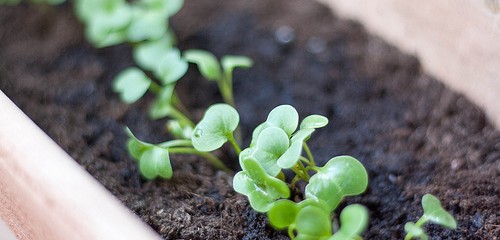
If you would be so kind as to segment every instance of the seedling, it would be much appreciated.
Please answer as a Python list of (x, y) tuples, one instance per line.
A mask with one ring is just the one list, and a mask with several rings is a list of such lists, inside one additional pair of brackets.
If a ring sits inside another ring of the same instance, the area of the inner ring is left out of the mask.
[(129, 153), (138, 163), (141, 174), (147, 179), (154, 179), (158, 177), (166, 179), (170, 179), (173, 174), (172, 166), (171, 166), (169, 154), (191, 154), (198, 155), (205, 158), (215, 167), (224, 171), (230, 172), (231, 170), (224, 165), (222, 161), (213, 154), (196, 150), (193, 146), (191, 141), (187, 139), (172, 140), (157, 144), (148, 143), (140, 140), (134, 136), (130, 129), (126, 128), (129, 139), (127, 146)]
[[(291, 239), (359, 239), (367, 224), (367, 210), (357, 204), (346, 208), (341, 216), (342, 228), (333, 235), (331, 214), (344, 197), (361, 194), (366, 188), (368, 183), (366, 170), (358, 160), (348, 156), (333, 157), (323, 168), (315, 165), (313, 156), (306, 143), (316, 128), (324, 127), (328, 123), (328, 119), (319, 115), (312, 115), (307, 117), (299, 124), (299, 117), (297, 112), (292, 106), (286, 105), (278, 106), (270, 112), (266, 120), (255, 129), (252, 135), (252, 140), (249, 147), (240, 152), (240, 148), (234, 139), (233, 133), (237, 126), (238, 113), (227, 104), (221, 104), (208, 110), (202, 120), (195, 128), (192, 138), (193, 146), (200, 151), (212, 151), (217, 149), (227, 142), (231, 142), (239, 156), (240, 164), (243, 170), (236, 174), (233, 180), (233, 186), (236, 192), (246, 195), (253, 209), (259, 212), (267, 212), (272, 225), (279, 229), (287, 229)], [(295, 188), (298, 181), (304, 181), (308, 183), (305, 189), (305, 200), (297, 203), (287, 200)], [(284, 170), (291, 170), (295, 175), (290, 184), (284, 181)], [(311, 171), (317, 172), (314, 176), (309, 176)], [(304, 149), (305, 156), (301, 155)]]
[(428, 222), (434, 223), (450, 229), (456, 229), (457, 225), (456, 221), (453, 216), (446, 211), (441, 205), (440, 201), (436, 197), (431, 194), (427, 194), (422, 197), (422, 205), (424, 213), (422, 217), (415, 223), (409, 222), (405, 224), (404, 228), (407, 233), (404, 240), (409, 240), (413, 238), (418, 238), (424, 240), (429, 239), (423, 228), (423, 225)]
[(184, 56), (188, 62), (194, 63), (197, 65), (200, 72), (206, 79), (216, 81), (224, 101), (234, 107), (235, 105), (233, 94), (233, 86), (232, 73), (235, 67), (244, 68), (250, 68), (253, 64), (252, 60), (246, 57), (240, 56), (232, 56), (230, 55), (222, 57), (220, 63), (212, 53), (203, 50), (193, 49), (184, 52)]

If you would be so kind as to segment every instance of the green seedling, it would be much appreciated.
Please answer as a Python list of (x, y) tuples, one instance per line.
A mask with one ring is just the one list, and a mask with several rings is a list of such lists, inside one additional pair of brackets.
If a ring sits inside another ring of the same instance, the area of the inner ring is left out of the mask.
[(422, 205), (424, 213), (422, 217), (415, 223), (409, 222), (405, 224), (404, 228), (407, 233), (404, 240), (409, 240), (413, 238), (418, 238), (424, 240), (429, 239), (423, 228), (423, 225), (429, 222), (440, 225), (444, 227), (452, 229), (456, 229), (457, 225), (456, 221), (453, 216), (446, 211), (441, 205), (440, 201), (436, 197), (431, 194), (427, 194), (422, 197)]
[(136, 43), (144, 41), (156, 40), (162, 38), (168, 31), (168, 19), (182, 7), (183, 0), (171, 0), (167, 1), (159, 0), (143, 0), (135, 1), (130, 3), (124, 0), (75, 0), (75, 12), (82, 22), (84, 22), (87, 39), (97, 47), (105, 47), (119, 44), (127, 42), (132, 43)]
[(129, 137), (129, 140), (127, 146), (129, 153), (138, 163), (141, 174), (147, 179), (154, 179), (158, 177), (166, 179), (170, 179), (173, 174), (172, 166), (171, 166), (169, 154), (191, 154), (198, 155), (205, 158), (215, 167), (224, 171), (230, 172), (231, 170), (225, 166), (221, 160), (214, 155), (209, 153), (199, 151), (194, 148), (190, 140), (184, 139), (172, 140), (157, 144), (148, 143), (140, 140), (134, 135), (130, 129), (126, 128), (126, 132)]
[[(226, 142), (231, 142), (239, 156), (240, 164), (242, 171), (238, 172), (233, 179), (233, 186), (235, 191), (248, 197), (251, 207), (255, 210), (263, 213), (268, 212), (271, 224), (279, 229), (287, 228), (291, 239), (341, 239), (343, 235), (351, 239), (357, 239), (363, 231), (367, 217), (366, 209), (359, 210), (359, 206), (347, 209), (341, 220), (345, 224), (343, 228), (333, 235), (331, 215), (343, 198), (347, 196), (362, 194), (367, 187), (368, 180), (366, 171), (360, 162), (350, 156), (341, 156), (333, 158), (322, 168), (315, 165), (313, 156), (306, 143), (316, 128), (324, 127), (328, 123), (328, 119), (319, 115), (312, 115), (307, 117), (299, 124), (299, 117), (297, 112), (292, 106), (286, 105), (278, 106), (269, 113), (267, 120), (258, 126), (252, 133), (252, 140), (249, 147), (240, 152), (240, 148), (234, 139), (233, 134), (237, 127), (239, 119), (238, 114), (229, 104), (217, 104), (207, 110), (204, 117), (195, 127), (192, 140), (195, 149), (206, 152), (213, 151), (221, 147)], [(304, 181), (308, 183), (305, 189), (305, 200), (299, 203), (287, 200), (296, 186), (297, 181)], [(290, 184), (284, 181), (283, 170), (291, 170), (295, 175)], [(353, 219), (357, 219), (364, 224), (358, 225)], [(310, 171), (318, 172), (311, 178)]]
[(232, 106), (235, 106), (233, 94), (233, 86), (232, 73), (235, 67), (244, 68), (248, 68), (253, 65), (253, 61), (247, 57), (239, 56), (224, 56), (220, 61), (211, 53), (203, 50), (193, 49), (184, 52), (184, 56), (188, 61), (197, 65), (200, 72), (206, 79), (216, 81), (224, 101)]

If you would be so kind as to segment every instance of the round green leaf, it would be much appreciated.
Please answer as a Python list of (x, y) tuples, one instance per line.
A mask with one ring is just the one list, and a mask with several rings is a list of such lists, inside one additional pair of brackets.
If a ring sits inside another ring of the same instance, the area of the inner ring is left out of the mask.
[(292, 168), (299, 160), (299, 159), (302, 153), (302, 149), (303, 143), (314, 131), (314, 129), (302, 129), (298, 131), (294, 135), (291, 140), (291, 143), (289, 147), (280, 157), (277, 161), (277, 165), (281, 168), (288, 169)]
[(284, 130), (287, 135), (290, 137), (297, 128), (298, 124), (298, 114), (296, 110), (292, 106), (288, 105), (280, 105), (272, 110), (269, 114), (266, 123), (271, 126), (278, 127)]
[(285, 199), (279, 200), (275, 202), (267, 214), (270, 223), (275, 229), (282, 230), (296, 222), (295, 221), (296, 217), (300, 209), (295, 202)]
[(236, 110), (228, 104), (215, 104), (209, 107), (204, 116), (196, 126), (193, 132), (192, 138), (193, 145), (197, 150), (206, 152), (215, 150), (219, 148), (231, 137), (239, 122), (239, 116)]
[(296, 219), (296, 229), (298, 234), (296, 239), (317, 239), (326, 238), (331, 235), (331, 227), (330, 212), (315, 206), (310, 205), (303, 208), (298, 212)]
[(127, 103), (132, 103), (136, 101), (144, 95), (147, 91), (151, 83), (151, 81), (140, 69), (132, 67), (127, 69), (123, 71), (118, 75), (113, 83), (113, 90), (120, 94), (120, 98)]
[(327, 125), (328, 124), (328, 120), (326, 117), (319, 115), (311, 115), (302, 120), (302, 121), (300, 125), (300, 129), (305, 129), (312, 128), (314, 129), (323, 127)]
[(188, 64), (185, 60), (181, 58), (179, 49), (173, 48), (167, 52), (158, 60), (158, 64), (156, 70), (154, 73), (156, 77), (158, 77), (163, 84), (166, 85), (173, 83), (179, 80), (186, 72), (188, 68)]
[(173, 173), (172, 168), (170, 164), (169, 153), (167, 149), (156, 147), (152, 147), (152, 148), (144, 152), (141, 157), (139, 164), (139, 168), (143, 176), (148, 179), (153, 179), (157, 177), (161, 177), (166, 179), (170, 179)]
[(330, 210), (334, 210), (345, 196), (361, 194), (367, 188), (368, 182), (368, 178), (366, 170), (360, 162), (354, 158), (349, 156), (339, 156), (333, 158), (314, 175), (310, 179), (310, 181), (305, 190), (307, 198), (319, 199), (324, 201), (329, 205)]
[(136, 6), (133, 11), (133, 16), (130, 24), (127, 29), (127, 37), (130, 42), (137, 42), (150, 39), (153, 40), (161, 38), (166, 32), (168, 27), (167, 22), (167, 17), (162, 12), (158, 11), (154, 11), (147, 9), (143, 9)]
[(354, 239), (358, 239), (355, 237), (361, 236), (366, 229), (368, 225), (369, 221), (368, 210), (363, 206), (358, 204), (354, 204), (348, 206), (343, 209), (340, 215), (340, 220), (341, 226), (339, 231), (335, 234), (331, 240)]
[(286, 152), (289, 147), (289, 139), (286, 133), (281, 129), (277, 127), (270, 127), (263, 130), (259, 136), (255, 147), (249, 149), (248, 152), (250, 156), (258, 161), (269, 175), (276, 176), (281, 170), (277, 163), (278, 159)]
[(153, 71), (157, 69), (159, 60), (162, 56), (166, 54), (172, 49), (173, 43), (173, 39), (167, 33), (163, 37), (158, 40), (152, 41), (148, 41), (138, 44), (136, 48), (134, 48), (134, 54), (133, 56), (138, 65), (146, 70)]
[(184, 51), (184, 56), (187, 61), (193, 63), (197, 65), (200, 72), (206, 79), (211, 80), (217, 80), (221, 79), (221, 68), (217, 59), (213, 54), (207, 51), (196, 49), (192, 49)]
[(440, 202), (436, 197), (431, 194), (425, 194), (422, 199), (422, 206), (424, 210), (424, 214), (423, 218), (424, 218), (432, 222), (451, 229), (456, 229), (457, 225), (456, 221), (452, 215), (448, 213), (445, 209), (443, 209)]

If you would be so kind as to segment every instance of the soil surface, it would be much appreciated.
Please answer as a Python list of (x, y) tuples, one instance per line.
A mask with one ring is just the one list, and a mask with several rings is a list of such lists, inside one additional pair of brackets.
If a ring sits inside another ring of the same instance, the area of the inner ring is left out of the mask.
[[(430, 225), (426, 228), (433, 239), (498, 239), (500, 235), (500, 135), (485, 118), (483, 112), (462, 96), (449, 90), (423, 72), (417, 59), (404, 54), (369, 34), (358, 23), (336, 19), (327, 8), (307, 0), (244, 1), (199, 0), (187, 1), (184, 9), (170, 22), (179, 38), (180, 47), (208, 49), (219, 56), (226, 54), (245, 54), (255, 60), (255, 66), (248, 70), (238, 70), (235, 74), (235, 97), (246, 137), (256, 125), (264, 120), (270, 110), (280, 104), (293, 104), (302, 116), (315, 113), (327, 116), (332, 121), (327, 127), (316, 132), (310, 143), (316, 158), (324, 162), (336, 155), (351, 155), (362, 161), (370, 175), (369, 189), (362, 196), (346, 199), (345, 203), (361, 203), (369, 208), (372, 220), (364, 239), (403, 239), (403, 226), (408, 221), (416, 221), (422, 213), (420, 199), (426, 193), (434, 193), (457, 219), (459, 228), (453, 231)], [(145, 115), (152, 96), (130, 106), (123, 104), (111, 90), (112, 78), (121, 70), (133, 64), (130, 47), (124, 45), (97, 50), (85, 41), (81, 24), (73, 17), (71, 6), (47, 7), (23, 4), (15, 7), (0, 6), (0, 88), (65, 150), (126, 205), (166, 239), (287, 239), (286, 235), (269, 228), (264, 216), (251, 210), (245, 198), (232, 191), (232, 176), (214, 169), (202, 159), (193, 156), (177, 155), (173, 157), (174, 176), (171, 181), (158, 180), (149, 182), (140, 177), (136, 164), (126, 153), (124, 126), (129, 126), (142, 139), (158, 143), (169, 138), (164, 129), (164, 121), (151, 121)], [(199, 118), (208, 105), (220, 101), (215, 84), (201, 78), (192, 65), (191, 70), (179, 84), (178, 91), (195, 118)], [(236, 156), (219, 153), (231, 165), (235, 166)]]

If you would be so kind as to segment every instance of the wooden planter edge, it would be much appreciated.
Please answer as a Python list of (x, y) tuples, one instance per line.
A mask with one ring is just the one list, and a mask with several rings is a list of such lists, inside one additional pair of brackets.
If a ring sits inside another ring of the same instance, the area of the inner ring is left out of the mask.
[(435, 76), (449, 87), (465, 95), (485, 111), (490, 120), (500, 130), (500, 78), (500, 0), (442, 0), (438, 1), (430, 0), (413, 1), (409, 0), (317, 0), (326, 4), (339, 16), (359, 21), (373, 34), (379, 36), (408, 53), (417, 55), (426, 71)]
[(159, 239), (159, 236), (143, 223), (57, 145), (0, 91), (0, 217), (19, 240), (30, 239), (49, 239), (53, 240), (82, 239), (101, 239), (105, 240), (116, 239)]

